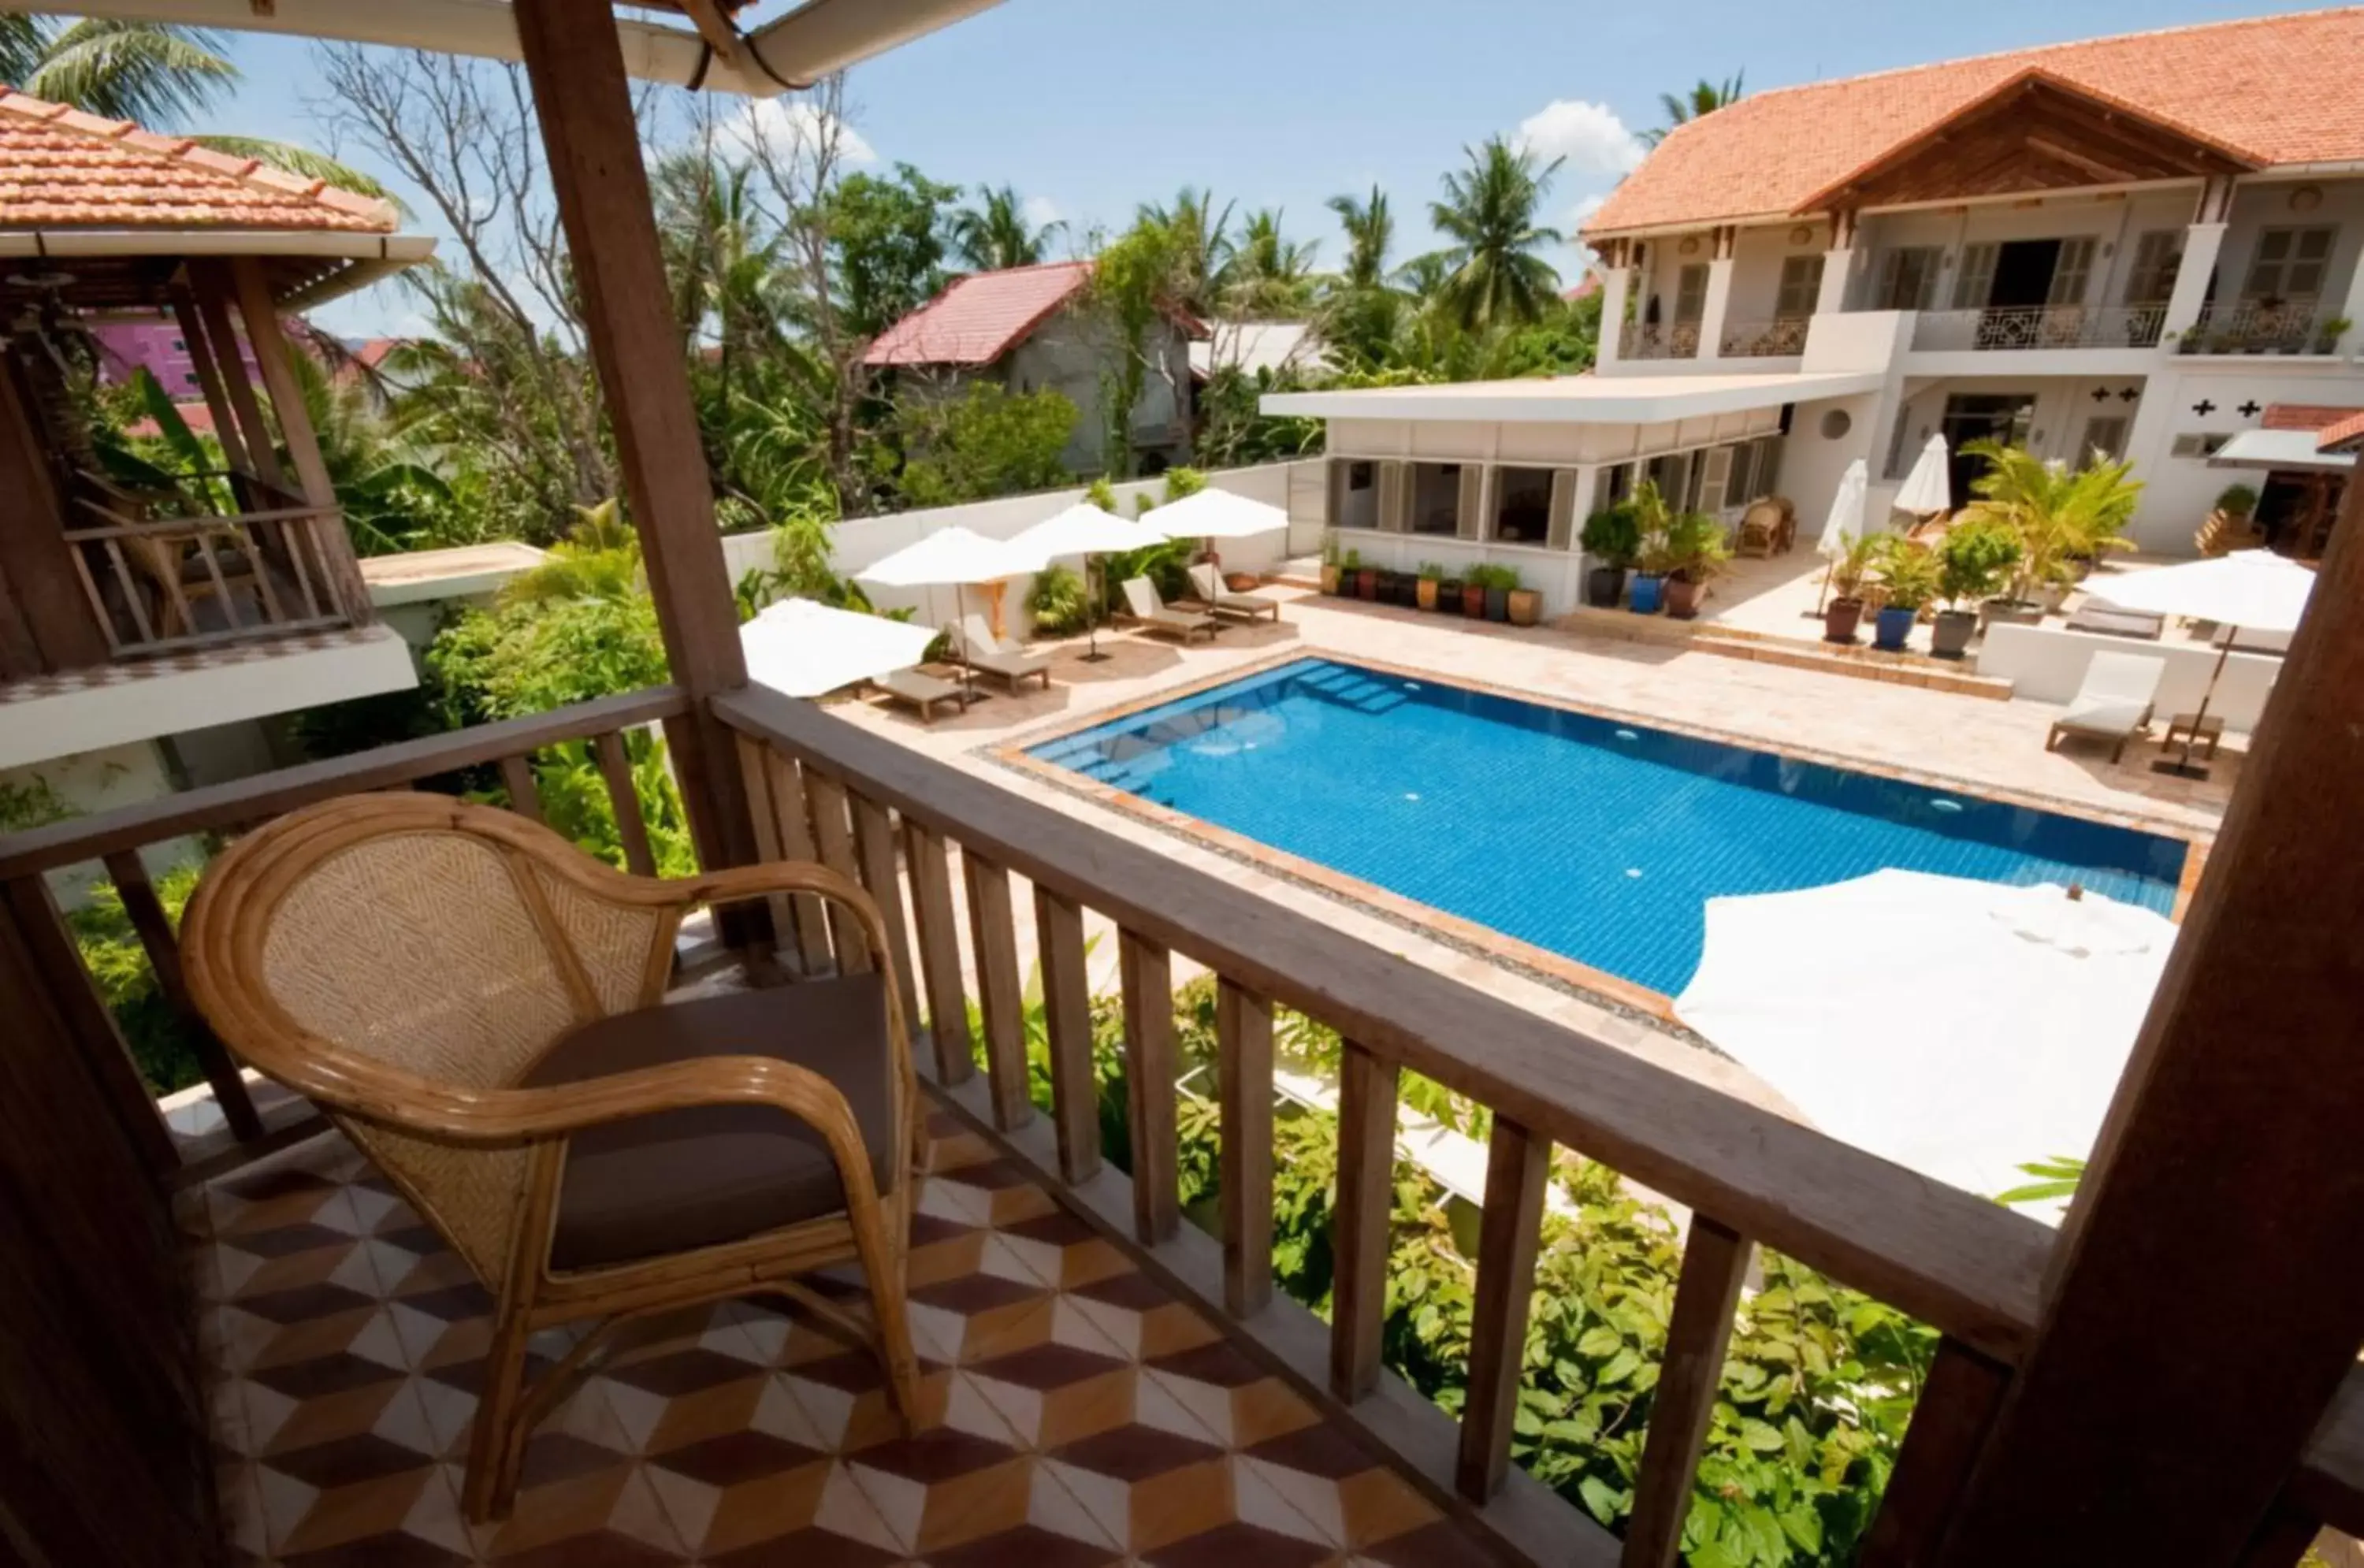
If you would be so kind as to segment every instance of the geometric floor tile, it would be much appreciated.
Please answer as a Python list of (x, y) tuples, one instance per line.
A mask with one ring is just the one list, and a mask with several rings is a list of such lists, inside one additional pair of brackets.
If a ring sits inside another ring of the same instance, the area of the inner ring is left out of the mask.
[[(873, 1359), (773, 1300), (729, 1302), (652, 1323), (609, 1354), (535, 1429), (513, 1516), (485, 1527), (466, 1524), (458, 1503), (493, 1301), (463, 1263), (341, 1137), (322, 1137), (184, 1195), (176, 1209), (199, 1296), (225, 1521), (238, 1560), (302, 1568), (868, 1568), (915, 1562), (937, 1568), (1086, 1568), (1143, 1562), (1183, 1568), (1293, 1568), (1350, 1560), (1402, 1568), (1479, 1563), (1485, 1556), (1388, 1466), (1321, 1422), (1312, 1407), (973, 1134), (940, 1116), (914, 1215), (908, 1281), (923, 1421), (907, 1430)], [(557, 1329), (532, 1341), (535, 1373), (566, 1352), (572, 1336)], [(860, 1293), (858, 1274), (813, 1282), (825, 1292)]]

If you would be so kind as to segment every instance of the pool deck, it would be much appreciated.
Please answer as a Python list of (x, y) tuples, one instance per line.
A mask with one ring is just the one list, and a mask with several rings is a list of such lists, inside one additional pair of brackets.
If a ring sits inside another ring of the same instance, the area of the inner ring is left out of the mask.
[[(1442, 918), (1426, 933), (1382, 899), (1341, 900), (1277, 853), (1257, 855), (1218, 834), (1182, 834), (1142, 813), (1093, 800), (1083, 790), (1011, 765), (1009, 750), (1288, 657), (1322, 653), (1387, 664), (1544, 701), (1616, 712), (1650, 723), (2202, 840), (2213, 834), (2242, 765), (2238, 744), (2226, 746), (2210, 780), (2194, 783), (2150, 773), (2156, 743), (2135, 742), (2115, 766), (2101, 748), (2073, 744), (2047, 754), (2044, 737), (2058, 707), (2027, 701), (1998, 702), (1646, 644), (1587, 639), (1555, 630), (1484, 625), (1273, 587), (1261, 591), (1285, 604), (1282, 622), (1228, 627), (1214, 642), (1179, 643), (1131, 631), (1101, 635), (1102, 662), (1082, 662), (1083, 641), (1057, 644), (1052, 688), (1013, 695), (988, 683), (991, 699), (923, 728), (910, 712), (870, 701), (833, 703), (834, 713), (1059, 810), (1231, 881), (1425, 965), (1789, 1117), (1798, 1113), (1750, 1074), (1653, 1017), (1644, 999), (1576, 994), (1561, 978), (1484, 954), (1481, 932)], [(1114, 940), (1094, 949), (1095, 988), (1113, 984)], [(1023, 924), (1032, 900), (1013, 899)], [(1032, 937), (1020, 930), (1020, 953), (1032, 951)]]

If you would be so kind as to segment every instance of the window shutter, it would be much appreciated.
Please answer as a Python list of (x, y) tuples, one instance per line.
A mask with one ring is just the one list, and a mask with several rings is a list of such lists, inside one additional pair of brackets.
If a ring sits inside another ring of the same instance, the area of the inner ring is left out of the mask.
[(2047, 295), (2047, 304), (2057, 306), (2080, 305), (2084, 299), (2095, 249), (2095, 240), (2089, 237), (2063, 240)]
[(1571, 470), (1558, 470), (1552, 474), (1548, 516), (1546, 547), (1557, 550), (1566, 550), (1571, 548), (1575, 534), (1574, 512), (1578, 473)]
[(2000, 247), (1991, 241), (1966, 245), (1963, 251), (1951, 306), (1957, 310), (1983, 308), (1988, 304)]
[(1379, 464), (1378, 525), (1382, 531), (1399, 533), (1406, 531), (1406, 517), (1409, 501), (1406, 465), (1400, 462), (1388, 461)]
[(1678, 272), (1674, 322), (1682, 325), (1696, 324), (1702, 320), (1709, 270), (1705, 264), (1695, 263), (1682, 266)]
[(1456, 536), (1465, 539), (1480, 539), (1490, 536), (1489, 519), (1484, 514), (1489, 468), (1485, 464), (1471, 462), (1462, 465), (1458, 479)]
[(1699, 510), (1712, 513), (1719, 511), (1726, 505), (1725, 491), (1731, 475), (1734, 449), (1726, 445), (1707, 450), (1704, 453), (1695, 507)]
[(1788, 318), (1809, 316), (1813, 313), (1819, 295), (1824, 263), (1824, 256), (1818, 254), (1787, 258), (1783, 263), (1776, 306), (1776, 317)]

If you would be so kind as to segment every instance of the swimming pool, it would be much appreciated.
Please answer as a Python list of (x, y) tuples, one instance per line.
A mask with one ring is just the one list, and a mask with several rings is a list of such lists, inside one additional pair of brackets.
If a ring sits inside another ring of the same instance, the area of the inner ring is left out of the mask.
[(2013, 884), (2075, 881), (2108, 896), (2169, 913), (2189, 846), (2174, 839), (1939, 790), (1327, 659), (1308, 658), (1029, 748), (1026, 754), (1661, 993), (1678, 994), (1698, 966), (1707, 897), (1814, 886), (1894, 866)]

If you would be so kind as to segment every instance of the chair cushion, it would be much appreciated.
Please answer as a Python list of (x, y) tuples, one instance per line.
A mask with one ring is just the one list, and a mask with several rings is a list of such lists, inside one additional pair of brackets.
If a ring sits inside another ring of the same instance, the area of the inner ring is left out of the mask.
[[(755, 1106), (719, 1106), (668, 1111), (608, 1124), (573, 1135), (564, 1166), (550, 1262), (559, 1271), (605, 1266), (721, 1243), (844, 1209), (843, 1187), (821, 1136), (805, 1122), (778, 1110)], [(723, 1055), (762, 1055), (812, 1069), (844, 1095), (870, 1156), (879, 1192), (892, 1190), (903, 1150), (893, 1121), (895, 1084), (883, 981), (874, 973), (686, 1000), (599, 1019), (564, 1036), (522, 1077), (527, 1087), (574, 1083), (652, 1065)]]

